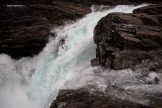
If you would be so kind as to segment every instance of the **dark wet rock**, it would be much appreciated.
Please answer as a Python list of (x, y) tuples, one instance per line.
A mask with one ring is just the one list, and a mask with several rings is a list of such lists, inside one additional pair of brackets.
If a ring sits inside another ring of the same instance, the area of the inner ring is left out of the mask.
[(90, 12), (91, 11), (89, 7), (88, 6), (72, 4), (66, 4), (66, 5), (60, 2), (57, 3), (56, 2), (53, 6), (45, 5), (31, 5), (19, 7), (8, 7), (5, 5), (1, 5), (0, 8), (0, 53), (5, 53), (10, 55), (15, 58), (17, 58), (27, 56), (32, 56), (39, 53), (43, 48), (48, 41), (48, 36), (54, 36), (54, 34), (50, 33), (50, 30), (54, 27), (62, 25), (65, 21), (74, 20), (75, 20)]
[[(101, 4), (108, 5), (116, 5), (127, 4), (142, 3), (146, 2), (147, 3), (158, 3), (162, 1), (160, 0), (96, 0), (98, 1), (94, 0), (68, 0), (69, 1), (68, 2), (73, 3), (77, 3), (82, 4), (91, 5), (95, 4), (96, 5), (103, 5)], [(60, 1), (67, 2), (67, 0), (3, 0), (4, 1), (0, 1), (0, 4), (40, 4), (53, 5), (53, 2), (58, 1)]]
[(143, 7), (142, 7), (134, 10), (133, 13), (145, 13), (151, 15), (158, 15), (162, 13), (162, 8), (161, 10), (162, 4), (158, 4), (160, 5), (153, 5), (149, 6), (151, 5)]
[(157, 84), (161, 83), (160, 82), (160, 79), (157, 77), (154, 78), (154, 83)]
[(162, 100), (162, 94), (161, 93), (158, 93), (154, 94), (154, 96), (149, 97), (151, 101), (150, 102), (150, 106), (155, 106), (152, 108), (161, 108), (162, 106), (162, 102), (161, 104)]
[[(133, 3), (129, 0), (119, 0), (115, 1), (111, 0), (96, 0), (98, 1), (94, 0), (69, 0), (69, 2), (80, 3), (80, 4), (93, 5), (113, 5), (126, 4), (131, 4)], [(62, 1), (67, 1), (65, 0), (61, 0)], [(59, 0), (57, 0), (57, 1), (61, 1)]]
[[(60, 90), (60, 91), (57, 97), (52, 103), (50, 107), (51, 108), (101, 108), (161, 108), (162, 106), (161, 102), (162, 100), (162, 95), (160, 87), (159, 83), (156, 82), (158, 77), (157, 73), (151, 72), (146, 75), (142, 75), (136, 74), (138, 76), (134, 76), (129, 79), (126, 78), (122, 79), (115, 79), (115, 81), (113, 81), (109, 79), (111, 77), (107, 77), (104, 75), (98, 74), (100, 78), (103, 78), (108, 80), (106, 81), (104, 79), (104, 84), (107, 83), (104, 86), (104, 89), (102, 89), (102, 85), (96, 86), (98, 85), (88, 85), (85, 87), (77, 89), (70, 89)], [(119, 74), (119, 77), (124, 76)], [(135, 79), (137, 80), (132, 82), (132, 80), (136, 80)]]
[(0, 1), (0, 4), (31, 4), (29, 5), (34, 4), (42, 4), (51, 5), (53, 1), (54, 0), (2, 0), (4, 1)]
[[(95, 44), (97, 44), (96, 58), (99, 58), (100, 62), (101, 65), (105, 66), (107, 61), (110, 62), (110, 67), (114, 69), (118, 69), (129, 68), (133, 66), (137, 65), (141, 63), (145, 60), (150, 60), (153, 65), (155, 61), (157, 62), (161, 62), (159, 58), (162, 58), (162, 20), (160, 19), (162, 14), (162, 10), (161, 12), (162, 7), (161, 5), (158, 5), (154, 6), (149, 6), (135, 10), (133, 14), (117, 13), (111, 13), (106, 16), (99, 21), (95, 28), (94, 33), (94, 40)], [(147, 14), (147, 10), (153, 10), (152, 12), (156, 10), (159, 10), (153, 15)], [(162, 68), (161, 66), (158, 68)]]
[(144, 75), (145, 74), (143, 74), (145, 78), (144, 77), (144, 82), (147, 84), (152, 85), (156, 85), (160, 83), (160, 78), (157, 74), (156, 72), (148, 72), (148, 73)]
[(91, 64), (92, 66), (96, 66), (100, 65), (99, 60), (99, 58), (95, 58), (91, 60)]
[(51, 108), (153, 108), (145, 105), (144, 105), (128, 100), (119, 98), (115, 96), (111, 95), (106, 95), (102, 93), (99, 92), (95, 93), (90, 93), (87, 89), (83, 88), (84, 89), (70, 90), (62, 90), (60, 91), (58, 96), (57, 96), (56, 100), (54, 100), (50, 107)]

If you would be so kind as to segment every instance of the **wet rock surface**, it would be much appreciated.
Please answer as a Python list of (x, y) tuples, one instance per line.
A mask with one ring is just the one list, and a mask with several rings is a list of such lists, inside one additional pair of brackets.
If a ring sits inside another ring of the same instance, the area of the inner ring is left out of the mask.
[(97, 70), (94, 70), (94, 74), (90, 77), (95, 76), (93, 79), (96, 79), (91, 84), (87, 83), (90, 81), (86, 82), (87, 86), (79, 88), (76, 88), (73, 86), (75, 89), (61, 89), (57, 97), (52, 103), (50, 107), (51, 108), (161, 108), (162, 106), (161, 102), (162, 100), (161, 95), (162, 97), (161, 86), (161, 82), (157, 83), (156, 82), (159, 77), (160, 74), (157, 74), (153, 72), (150, 72), (147, 76), (146, 74), (144, 75), (141, 71), (141, 69), (139, 69), (140, 72), (131, 71), (127, 70), (123, 70), (117, 71), (98, 68)]
[[(48, 5), (32, 5), (15, 7), (11, 5), (9, 6), (4, 5), (0, 5), (0, 53), (4, 53), (8, 54), (13, 57), (16, 58), (27, 56), (32, 56), (39, 53), (44, 47), (45, 45), (48, 41), (48, 37), (52, 28), (58, 26), (63, 25), (65, 21), (75, 20), (90, 12), (91, 12), (90, 7), (83, 5), (71, 4), (65, 3), (64, 5), (61, 1), (56, 3), (52, 6)], [(50, 34), (53, 35), (55, 34)]]
[(154, 64), (155, 60), (158, 65), (158, 67), (161, 63), (162, 53), (162, 21), (161, 17), (162, 13), (162, 5), (151, 5), (145, 7), (134, 10), (134, 13), (127, 14), (123, 13), (111, 13), (106, 16), (100, 20), (95, 28), (94, 33), (94, 41), (97, 46), (96, 52), (96, 56), (99, 60), (99, 65), (101, 65), (115, 69), (121, 69), (128, 68), (132, 67), (141, 63), (145, 60), (148, 60)]
[(55, 102), (54, 100), (50, 108), (151, 108), (151, 107), (134, 102), (128, 100), (122, 99), (112, 95), (107, 95), (99, 92), (97, 93), (90, 93), (85, 87), (84, 89), (72, 90), (62, 90), (60, 91), (58, 96)]
[[(158, 3), (162, 1), (160, 0), (96, 0), (98, 1), (94, 0), (68, 0), (69, 1), (68, 2), (73, 3), (77, 3), (82, 4), (91, 5), (95, 4), (96, 5), (103, 5), (101, 4), (108, 5), (113, 5), (126, 4), (141, 3), (145, 2), (148, 3)], [(3, 1), (0, 1), (0, 4), (42, 4), (53, 5), (53, 2), (58, 1), (60, 1), (67, 2), (67, 0), (7, 0)]]
[[(162, 94), (160, 93), (153, 93), (155, 92), (149, 93), (146, 92), (140, 96), (140, 92), (138, 95), (137, 91), (133, 91), (120, 88), (119, 86), (111, 85), (111, 87), (107, 88), (107, 90), (103, 92), (96, 90), (95, 87), (87, 87), (78, 89), (64, 90), (60, 90), (60, 91), (56, 99), (57, 100), (54, 100), (50, 107), (51, 108), (161, 108), (162, 106), (161, 102), (162, 100), (161, 96)], [(136, 99), (136, 100), (133, 99), (137, 98)], [(108, 86), (110, 86), (109, 84)], [(113, 90), (110, 90), (111, 89)], [(146, 103), (143, 103), (144, 102)]]

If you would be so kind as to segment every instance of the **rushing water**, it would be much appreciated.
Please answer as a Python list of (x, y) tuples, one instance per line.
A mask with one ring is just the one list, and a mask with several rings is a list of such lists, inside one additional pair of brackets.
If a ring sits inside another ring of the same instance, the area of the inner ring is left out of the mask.
[[(92, 68), (90, 64), (90, 60), (95, 57), (95, 49), (96, 47), (93, 41), (93, 31), (95, 26), (100, 19), (109, 13), (114, 12), (118, 12), (131, 13), (135, 9), (145, 5), (141, 5), (139, 6), (117, 6), (113, 8), (107, 10), (103, 10), (93, 11), (87, 15), (83, 18), (77, 21), (72, 24), (67, 24), (63, 27), (58, 28), (53, 30), (56, 34), (56, 38), (50, 38), (48, 43), (42, 52), (38, 55), (34, 57), (30, 58), (22, 58), (18, 60), (14, 60), (9, 56), (4, 54), (0, 55), (0, 108), (43, 108), (47, 107), (48, 108), (53, 99), (55, 99), (58, 94), (58, 91), (62, 88), (77, 88), (85, 86), (92, 83), (98, 85), (99, 90), (105, 90), (107, 82), (110, 84), (122, 85), (124, 81), (123, 87), (127, 89), (133, 89), (133, 86), (127, 86), (130, 82), (137, 83), (131, 78), (135, 78), (136, 74), (132, 74), (131, 70), (126, 70), (118, 72), (106, 72), (101, 75), (96, 76), (94, 73), (95, 68)], [(60, 47), (58, 51), (58, 44), (61, 38), (65, 38), (66, 41), (62, 48)], [(110, 80), (105, 80), (104, 77), (108, 76), (106, 79), (112, 79)], [(125, 73), (120, 76), (121, 72)], [(118, 81), (114, 80), (118, 78)]]

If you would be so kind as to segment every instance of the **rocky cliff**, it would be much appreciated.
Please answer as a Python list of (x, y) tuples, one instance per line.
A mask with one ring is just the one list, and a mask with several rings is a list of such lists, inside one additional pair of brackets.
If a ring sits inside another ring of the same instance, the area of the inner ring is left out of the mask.
[[(142, 63), (142, 62), (146, 60), (152, 63), (156, 62), (156, 66), (161, 68), (162, 47), (162, 13), (162, 5), (152, 5), (150, 6), (149, 6), (137, 9), (131, 14), (117, 13), (112, 13), (106, 16), (100, 20), (95, 28), (94, 33), (94, 41), (97, 46), (96, 53), (96, 58), (92, 60), (92, 65), (100, 64), (101, 65), (115, 69), (120, 69), (129, 68)], [(156, 68), (156, 67), (152, 66), (149, 66), (149, 68)]]
[[(76, 4), (70, 3), (55, 2), (53, 6), (47, 5), (29, 5), (27, 6), (23, 5), (17, 6), (11, 5), (5, 6), (7, 5), (0, 5), (0, 53), (4, 53), (8, 54), (13, 57), (16, 58), (27, 56), (31, 56), (39, 53), (44, 47), (48, 40), (48, 37), (50, 33), (50, 31), (54, 26), (58, 26), (63, 25), (65, 21), (75, 20), (90, 12), (91, 12), (90, 7), (85, 5)], [(55, 34), (50, 34), (53, 35)]]

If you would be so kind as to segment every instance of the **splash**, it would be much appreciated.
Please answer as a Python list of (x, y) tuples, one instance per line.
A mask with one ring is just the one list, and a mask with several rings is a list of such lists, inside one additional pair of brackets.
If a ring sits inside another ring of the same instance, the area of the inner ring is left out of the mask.
[[(119, 77), (121, 72), (119, 73), (110, 72), (107, 76), (107, 78), (104, 72), (100, 75), (101, 74), (95, 74), (95, 69), (90, 66), (90, 60), (95, 57), (95, 49), (96, 47), (93, 42), (93, 31), (95, 26), (100, 19), (109, 13), (114, 12), (118, 12), (131, 13), (135, 9), (146, 5), (134, 6), (126, 6), (117, 6), (113, 8), (109, 9), (110, 8), (101, 9), (94, 11), (83, 18), (71, 24), (68, 24), (63, 27), (56, 28), (52, 31), (56, 33), (56, 38), (51, 38), (46, 46), (42, 52), (38, 55), (34, 57), (30, 58), (22, 58), (19, 60), (14, 60), (9, 56), (4, 54), (0, 55), (0, 108), (48, 108), (53, 99), (55, 99), (58, 94), (58, 91), (63, 88), (77, 88), (85, 86), (89, 84), (96, 84), (103, 91), (106, 89), (108, 82), (106, 79), (109, 78), (110, 79), (109, 85), (115, 84), (120, 85), (126, 86), (122, 83), (116, 83), (115, 79), (120, 78), (118, 80), (125, 82), (127, 78), (129, 79), (127, 83), (132, 82), (129, 78), (134, 78), (136, 75), (129, 73), (131, 72), (126, 70), (122, 73), (125, 73), (123, 77)], [(66, 40), (63, 48), (59, 46), (60, 39), (64, 38)], [(124, 88), (131, 89), (130, 85), (129, 87)]]

